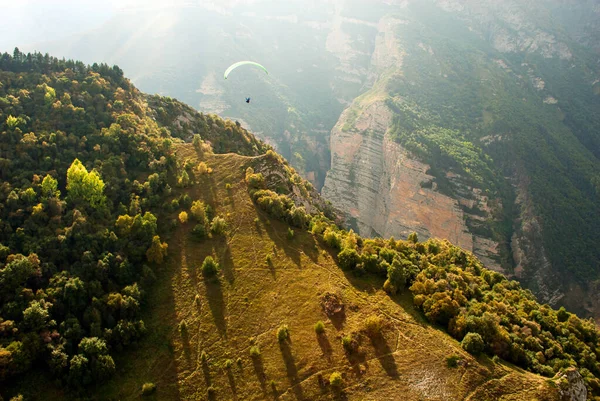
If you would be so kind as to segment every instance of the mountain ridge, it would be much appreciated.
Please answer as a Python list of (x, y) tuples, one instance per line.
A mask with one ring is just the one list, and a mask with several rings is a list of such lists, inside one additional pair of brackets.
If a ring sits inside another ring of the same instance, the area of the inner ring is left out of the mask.
[[(380, 214), (393, 216), (397, 228), (380, 223), (369, 206), (370, 195), (337, 203), (351, 219), (358, 219), (363, 234), (420, 232), (421, 236), (448, 236), (477, 253), (487, 264), (519, 280), (547, 302), (568, 307), (588, 316), (599, 316), (600, 302), (595, 297), (599, 268), (595, 243), (600, 187), (598, 149), (600, 76), (597, 60), (600, 33), (598, 1), (568, 2), (552, 0), (489, 2), (444, 0), (428, 1), (335, 1), (315, 3), (268, 2), (224, 4), (221, 8), (180, 7), (117, 15), (97, 30), (63, 41), (42, 44), (45, 49), (77, 58), (117, 61), (146, 91), (172, 95), (199, 109), (236, 119), (284, 155), (319, 191), (327, 180), (341, 188), (358, 174), (345, 165), (333, 164), (340, 149), (336, 123), (352, 125), (339, 119), (345, 108), (360, 110), (361, 100), (377, 91), (394, 118), (385, 121), (385, 151), (399, 144), (395, 154), (411, 153), (409, 165), (419, 164), (428, 178), (400, 167), (395, 185), (417, 195), (408, 205), (392, 205), (401, 196), (388, 189), (395, 163), (375, 156), (354, 169), (373, 170), (367, 185), (341, 192), (365, 194), (364, 187), (381, 192), (391, 211), (380, 205)], [(234, 61), (251, 58), (267, 63), (272, 74), (267, 77), (250, 71), (239, 71), (236, 80), (222, 83), (220, 73)], [(439, 227), (422, 198), (442, 204), (447, 227)], [(251, 93), (257, 107), (247, 107), (242, 99)], [(363, 218), (356, 218), (356, 204), (364, 204)], [(323, 193), (334, 193), (333, 185)]]
[[(557, 400), (572, 390), (580, 395), (598, 390), (597, 331), (592, 323), (536, 303), (518, 284), (486, 269), (471, 255), (445, 241), (419, 242), (415, 234), (407, 241), (364, 239), (335, 225), (333, 211), (284, 159), (235, 122), (200, 114), (172, 99), (144, 95), (135, 89), (117, 67), (79, 63), (17, 52), (0, 56), (0, 101), (2, 148), (3, 195), (1, 265), (0, 378), (4, 395), (41, 399), (78, 398), (82, 393), (99, 398), (131, 399), (150, 392), (162, 399), (213, 398), (220, 394), (247, 399), (262, 399), (266, 397), (324, 399), (388, 399), (400, 393), (416, 398), (480, 400), (490, 396)], [(483, 337), (494, 347), (484, 349), (548, 377), (522, 371), (506, 362), (478, 354), (484, 346)], [(539, 342), (557, 347), (553, 354), (535, 355)], [(499, 306), (479, 316), (480, 303), (485, 300)], [(445, 325), (455, 338), (433, 325)], [(468, 343), (466, 332), (482, 342)], [(324, 329), (316, 329), (321, 318)]]

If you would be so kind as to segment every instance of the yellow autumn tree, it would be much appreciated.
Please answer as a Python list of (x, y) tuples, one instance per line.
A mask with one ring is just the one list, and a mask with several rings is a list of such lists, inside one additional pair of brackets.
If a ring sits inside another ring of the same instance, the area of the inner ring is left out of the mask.
[(167, 254), (168, 245), (165, 241), (161, 243), (160, 238), (157, 234), (153, 238), (151, 246), (148, 249), (146, 253), (147, 260), (152, 263), (156, 263), (161, 264), (164, 258)]
[(190, 209), (191, 212), (193, 216), (198, 222), (203, 224), (205, 222), (206, 218), (206, 213), (205, 211), (206, 207), (205, 205), (202, 201), (198, 200), (194, 201)]
[(206, 163), (204, 162), (200, 162), (197, 167), (199, 175), (203, 175), (207, 173), (208, 171), (208, 167)]
[(127, 215), (120, 215), (117, 219), (115, 225), (117, 229), (118, 234), (121, 235), (127, 235), (130, 233), (132, 225), (134, 220), (131, 216)]

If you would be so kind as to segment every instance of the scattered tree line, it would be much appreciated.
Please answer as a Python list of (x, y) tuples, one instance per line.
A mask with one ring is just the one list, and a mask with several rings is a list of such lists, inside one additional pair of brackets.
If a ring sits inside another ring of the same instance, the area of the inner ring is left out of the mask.
[(430, 322), (444, 327), (453, 337), (462, 342), (463, 349), (474, 354), (484, 352), (501, 358), (529, 370), (549, 377), (569, 367), (578, 367), (591, 394), (600, 394), (600, 350), (599, 333), (593, 320), (582, 319), (562, 308), (557, 310), (537, 302), (532, 293), (499, 273), (486, 269), (477, 258), (444, 240), (431, 239), (421, 243), (414, 232), (406, 241), (380, 238), (364, 239), (352, 231), (342, 230), (320, 212), (309, 215), (295, 205), (290, 196), (265, 189), (264, 177), (248, 168), (245, 178), (251, 195), (258, 206), (273, 216), (298, 227), (305, 227), (335, 253), (337, 262), (342, 269), (358, 276), (369, 274), (380, 277), (385, 291), (392, 295), (409, 290), (413, 296), (415, 304)]

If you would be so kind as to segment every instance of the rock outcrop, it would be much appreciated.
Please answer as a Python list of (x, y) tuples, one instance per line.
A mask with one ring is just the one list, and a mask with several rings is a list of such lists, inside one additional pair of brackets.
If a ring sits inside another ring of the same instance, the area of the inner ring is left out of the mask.
[(448, 239), (453, 243), (473, 252), (490, 268), (502, 270), (498, 260), (498, 244), (493, 239), (475, 235), (470, 232), (466, 222), (467, 217), (482, 220), (482, 216), (468, 215), (463, 210), (463, 206), (472, 206), (486, 199), (476, 199), (477, 189), (473, 189), (470, 199), (460, 197), (456, 199), (437, 191), (434, 177), (428, 174), (429, 166), (418, 160), (409, 152), (386, 135), (393, 114), (383, 100), (375, 96), (364, 103), (352, 107), (345, 111), (332, 131), (331, 142), (332, 168), (328, 174), (321, 194), (337, 208), (345, 212), (347, 222), (363, 236), (376, 236), (404, 238), (412, 232), (416, 232), (421, 240), (433, 237)]
[(586, 401), (588, 395), (586, 386), (582, 376), (576, 368), (569, 368), (563, 373), (558, 374), (555, 379), (558, 381), (559, 389), (559, 393), (563, 401)]
[(517, 195), (515, 202), (519, 210), (519, 216), (514, 223), (514, 230), (511, 240), (511, 246), (514, 263), (514, 275), (537, 295), (540, 301), (552, 305), (557, 305), (565, 294), (561, 291), (560, 279), (550, 262), (543, 244), (542, 229), (540, 222), (534, 211), (534, 207), (528, 192), (529, 180), (523, 174), (519, 174), (515, 190)]
[[(455, 244), (473, 252), (489, 267), (501, 271), (498, 244), (493, 238), (477, 235), (470, 232), (467, 221), (482, 222), (492, 218), (487, 198), (481, 195), (481, 190), (463, 185), (459, 175), (448, 172), (448, 177), (460, 192), (460, 196), (452, 197), (439, 192), (434, 177), (428, 173), (430, 166), (422, 162), (387, 135), (395, 113), (386, 105), (386, 76), (401, 74), (403, 59), (407, 54), (396, 34), (396, 27), (411, 22), (393, 17), (383, 17), (377, 25), (378, 33), (368, 75), (372, 88), (356, 100), (343, 113), (332, 131), (330, 140), (331, 168), (326, 177), (322, 193), (338, 209), (345, 213), (347, 222), (363, 236), (392, 236), (404, 238), (411, 232), (416, 232), (422, 240), (432, 237), (446, 238)], [(485, 215), (465, 213), (476, 207)], [(421, 44), (430, 55), (434, 50)]]

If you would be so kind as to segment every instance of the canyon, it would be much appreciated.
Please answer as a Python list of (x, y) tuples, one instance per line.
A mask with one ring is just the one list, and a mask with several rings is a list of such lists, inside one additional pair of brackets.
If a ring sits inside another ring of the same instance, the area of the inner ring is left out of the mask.
[[(29, 51), (40, 48), (60, 56), (119, 64), (141, 90), (176, 97), (201, 111), (234, 119), (276, 149), (344, 215), (347, 224), (363, 235), (404, 237), (414, 231), (423, 240), (432, 237), (446, 238), (477, 255), (487, 266), (521, 281), (544, 302), (568, 305), (579, 312), (597, 316), (600, 305), (591, 295), (597, 283), (600, 256), (591, 239), (597, 237), (600, 184), (600, 137), (600, 71), (597, 60), (600, 49), (600, 6), (596, 0), (573, 3), (554, 0), (517, 1), (399, 0), (336, 0), (321, 2), (256, 3), (253, 7), (239, 2), (158, 9), (125, 10), (91, 31), (63, 40), (35, 44)], [(258, 59), (270, 69), (269, 77), (244, 70), (227, 81), (220, 80), (222, 72), (233, 60)], [(254, 99), (250, 108), (242, 100), (248, 94)], [(561, 235), (581, 240), (563, 243)]]

